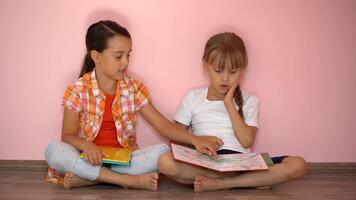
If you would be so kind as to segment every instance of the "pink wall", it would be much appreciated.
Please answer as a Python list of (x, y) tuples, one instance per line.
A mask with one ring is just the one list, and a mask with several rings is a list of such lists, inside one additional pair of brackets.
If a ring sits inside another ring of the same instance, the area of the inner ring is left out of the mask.
[[(130, 70), (148, 86), (157, 108), (167, 117), (172, 118), (181, 99), (187, 90), (207, 84), (203, 76), (200, 61), (204, 44), (211, 34), (227, 30), (236, 32), (244, 38), (248, 47), (250, 63), (247, 75), (243, 84), (244, 89), (258, 95), (261, 101), (260, 118), (261, 126), (255, 146), (255, 151), (267, 151), (273, 155), (286, 154), (304, 156), (308, 161), (321, 162), (356, 162), (356, 133), (356, 91), (356, 25), (356, 1), (308, 0), (272, 0), (266, 1), (208, 0), (182, 0), (168, 1), (162, 0), (132, 1), (92, 1), (0, 0), (0, 159), (44, 159), (43, 152), (48, 142), (60, 138), (61, 124), (61, 98), (67, 85), (77, 78), (85, 50), (84, 39), (86, 28), (93, 22), (101, 18), (114, 19), (127, 26), (133, 37), (134, 49)], [(143, 146), (164, 141), (141, 119), (138, 123), (139, 143)]]

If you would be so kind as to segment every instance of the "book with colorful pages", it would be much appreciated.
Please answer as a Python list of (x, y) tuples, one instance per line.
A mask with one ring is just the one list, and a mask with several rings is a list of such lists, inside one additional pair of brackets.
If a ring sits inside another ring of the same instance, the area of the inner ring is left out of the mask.
[(273, 164), (272, 160), (267, 153), (245, 153), (227, 154), (219, 155), (216, 159), (210, 156), (203, 154), (192, 148), (182, 145), (171, 143), (171, 147), (174, 159), (183, 162), (206, 168), (221, 172), (236, 171), (243, 171), (264, 170), (268, 170), (268, 166)]
[[(113, 164), (126, 165), (130, 165), (131, 156), (132, 154), (132, 150), (127, 148), (110, 147), (100, 146), (98, 147), (104, 152), (110, 156), (106, 157), (103, 156), (102, 163)], [(83, 151), (80, 155), (80, 159), (84, 159), (84, 156)]]

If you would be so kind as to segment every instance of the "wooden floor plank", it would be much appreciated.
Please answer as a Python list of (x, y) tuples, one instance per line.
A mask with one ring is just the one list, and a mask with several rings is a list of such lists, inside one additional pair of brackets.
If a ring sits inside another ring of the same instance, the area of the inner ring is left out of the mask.
[(22, 199), (26, 200), (39, 199), (76, 199), (90, 200), (94, 199), (103, 200), (123, 199), (127, 200), (136, 199), (154, 200), (158, 199), (187, 200), (185, 199), (200, 200), (253, 200), (269, 200), (280, 199), (297, 200), (301, 199), (344, 200), (356, 200), (356, 163), (309, 163), (310, 169), (306, 176), (298, 180), (272, 187), (270, 190), (259, 190), (250, 188), (208, 192), (195, 194), (191, 185), (181, 185), (161, 176), (158, 192), (152, 192), (141, 190), (132, 190), (106, 184), (102, 184), (94, 186), (68, 190), (64, 189), (57, 185), (45, 182), (44, 177), (45, 177), (47, 165), (44, 161), (18, 161), (0, 160), (0, 199)]

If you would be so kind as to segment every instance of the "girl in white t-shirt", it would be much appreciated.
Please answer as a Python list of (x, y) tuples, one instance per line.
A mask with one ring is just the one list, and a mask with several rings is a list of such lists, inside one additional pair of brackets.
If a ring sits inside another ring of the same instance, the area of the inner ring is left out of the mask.
[[(188, 93), (184, 99), (180, 108), (176, 114), (175, 120), (182, 128), (186, 129), (191, 128), (194, 135), (203, 135), (216, 136), (223, 140), (224, 144), (217, 149), (217, 154), (245, 153), (250, 151), (250, 147), (253, 145), (258, 127), (258, 113), (259, 105), (258, 98), (240, 90), (239, 84), (242, 77), (247, 66), (247, 57), (245, 45), (241, 38), (234, 33), (221, 33), (213, 36), (209, 39), (205, 47), (203, 58), (204, 69), (209, 79), (210, 83), (208, 87), (193, 90)], [(188, 184), (194, 184), (195, 192), (226, 189), (241, 187), (261, 187), (273, 185), (289, 181), (303, 176), (307, 170), (307, 166), (305, 161), (302, 157), (290, 156), (272, 157), (275, 164), (265, 171), (256, 171), (241, 173), (234, 172), (230, 173), (219, 173), (206, 169), (173, 160), (172, 153), (168, 153), (161, 156), (158, 163), (160, 171), (168, 177), (181, 183)]]

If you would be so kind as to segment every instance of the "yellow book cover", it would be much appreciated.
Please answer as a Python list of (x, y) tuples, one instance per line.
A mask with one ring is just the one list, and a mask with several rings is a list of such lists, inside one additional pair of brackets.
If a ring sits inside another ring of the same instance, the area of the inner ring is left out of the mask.
[[(127, 148), (110, 147), (100, 146), (99, 147), (101, 150), (110, 156), (106, 157), (103, 157), (102, 161), (104, 162), (102, 163), (115, 164), (126, 165), (130, 165), (131, 156), (132, 154), (132, 150)], [(84, 156), (82, 152), (80, 155), (81, 160), (82, 159), (84, 159)]]

